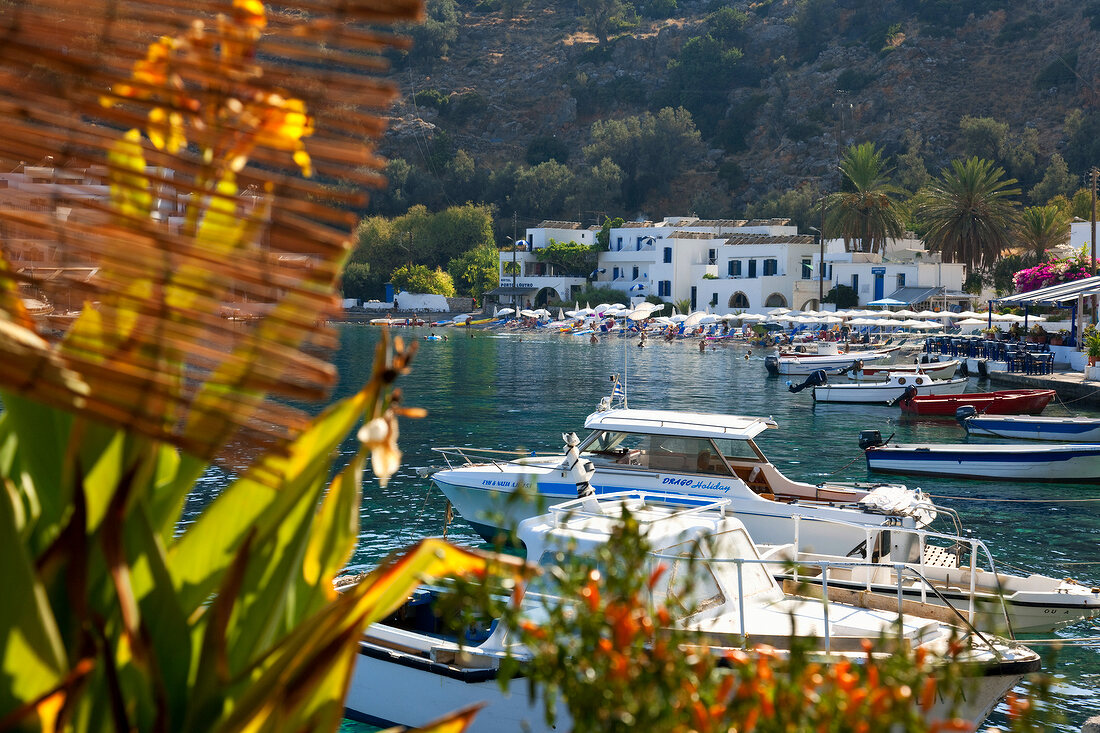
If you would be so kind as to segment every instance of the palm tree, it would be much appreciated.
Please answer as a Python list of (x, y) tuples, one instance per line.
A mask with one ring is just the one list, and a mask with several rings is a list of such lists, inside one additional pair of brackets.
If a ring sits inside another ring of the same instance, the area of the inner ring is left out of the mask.
[(1019, 227), (1016, 233), (1016, 240), (1019, 244), (1040, 257), (1048, 250), (1068, 242), (1070, 237), (1070, 224), (1068, 219), (1058, 207), (1053, 205), (1027, 207), (1023, 210)]
[(849, 147), (839, 167), (843, 176), (842, 191), (829, 195), (826, 199), (828, 232), (844, 238), (846, 250), (852, 250), (854, 242), (856, 251), (869, 252), (884, 252), (887, 239), (900, 238), (903, 234), (905, 213), (901, 203), (893, 198), (903, 193), (899, 188), (889, 183), (882, 155), (873, 143), (868, 142)]
[(927, 186), (918, 196), (916, 216), (926, 229), (925, 241), (930, 250), (939, 252), (950, 260), (968, 264), (971, 269), (992, 264), (1012, 242), (1012, 232), (1018, 227), (1020, 219), (1013, 197), (1020, 194), (1016, 179), (1006, 179), (1004, 169), (987, 160), (972, 157), (964, 161), (952, 161), (950, 170), (945, 168), (938, 179)]

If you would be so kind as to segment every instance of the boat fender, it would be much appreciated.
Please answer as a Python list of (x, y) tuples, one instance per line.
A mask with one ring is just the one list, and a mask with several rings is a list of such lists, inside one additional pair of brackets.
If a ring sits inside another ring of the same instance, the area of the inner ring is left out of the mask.
[(888, 403), (888, 406), (896, 406), (905, 403), (909, 401), (918, 394), (918, 388), (914, 385), (908, 385), (902, 393), (895, 399)]
[(591, 479), (594, 474), (594, 465), (590, 460), (582, 459), (577, 448), (580, 442), (578, 437), (574, 432), (561, 434), (565, 443), (566, 455), (559, 467), (576, 486), (578, 498), (590, 496), (594, 493), (590, 483)]
[(962, 360), (957, 368), (957, 372), (960, 376), (965, 377), (969, 376), (969, 372), (968, 363), (966, 360)]
[(787, 383), (788, 390), (792, 393), (797, 393), (809, 387), (823, 386), (827, 384), (827, 375), (825, 370), (818, 369), (809, 374), (804, 382), (798, 385), (794, 385), (789, 379)]
[(988, 378), (989, 374), (987, 360), (982, 359), (977, 362), (978, 370), (978, 376), (981, 378)]
[(957, 408), (955, 414), (955, 420), (966, 429), (968, 424), (968, 418), (972, 417), (978, 414), (978, 413), (975, 407), (971, 405), (962, 405)]

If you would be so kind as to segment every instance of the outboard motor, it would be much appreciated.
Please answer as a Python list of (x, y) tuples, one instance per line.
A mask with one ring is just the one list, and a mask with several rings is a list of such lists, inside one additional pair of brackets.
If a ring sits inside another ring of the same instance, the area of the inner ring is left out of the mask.
[(861, 450), (865, 451), (871, 448), (876, 448), (887, 444), (883, 439), (879, 430), (865, 430), (859, 432), (858, 443)]
[(766, 357), (764, 362), (767, 370), (771, 375), (779, 374), (779, 356), (771, 355)]
[(581, 458), (577, 447), (580, 442), (578, 437), (574, 432), (562, 434), (565, 443), (566, 455), (559, 468), (564, 473), (566, 478), (573, 481), (576, 485), (578, 499), (593, 495), (594, 491), (590, 484), (591, 479), (594, 474), (594, 466), (592, 462)]
[(918, 391), (917, 386), (912, 384), (904, 388), (906, 389), (901, 394), (887, 405), (891, 407), (906, 403), (914, 397), (918, 395)]
[(787, 381), (787, 387), (791, 393), (797, 393), (809, 387), (821, 386), (827, 384), (827, 375), (825, 370), (818, 369), (810, 373), (804, 382), (798, 385), (794, 385), (791, 381)]
[(965, 428), (967, 428), (967, 419), (978, 414), (978, 412), (974, 406), (970, 405), (962, 405), (957, 408), (955, 414), (955, 418), (959, 424)]

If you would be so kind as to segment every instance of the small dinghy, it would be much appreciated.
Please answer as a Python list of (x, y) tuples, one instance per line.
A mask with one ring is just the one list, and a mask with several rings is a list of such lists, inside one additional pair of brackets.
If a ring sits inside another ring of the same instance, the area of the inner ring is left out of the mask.
[(860, 447), (864, 449), (869, 470), (879, 472), (985, 479), (1018, 479), (1022, 477), (1032, 481), (1100, 482), (1100, 444), (1035, 445), (1031, 444), (888, 444), (882, 441), (879, 431), (864, 431), (860, 436)]
[(980, 415), (975, 407), (968, 405), (957, 408), (956, 418), (969, 434), (1014, 439), (1022, 439), (1056, 441), (1083, 443), (1100, 443), (1100, 418), (1072, 417), (1045, 417), (1026, 415)]

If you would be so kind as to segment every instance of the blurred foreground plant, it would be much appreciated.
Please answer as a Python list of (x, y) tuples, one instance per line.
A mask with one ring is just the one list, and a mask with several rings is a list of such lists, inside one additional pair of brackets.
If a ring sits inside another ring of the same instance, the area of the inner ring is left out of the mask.
[[(55, 202), (54, 210), (5, 208), (2, 221), (45, 238), (60, 238), (100, 268), (94, 296), (58, 345), (43, 340), (24, 311), (17, 287), (21, 276), (0, 259), (0, 478), (0, 573), (7, 595), (0, 607), (0, 730), (131, 731), (313, 731), (338, 727), (362, 628), (392, 611), (423, 578), (483, 570), (484, 559), (436, 541), (426, 540), (338, 595), (332, 582), (355, 548), (365, 456), (382, 481), (398, 468), (397, 417), (423, 414), (400, 406), (394, 381), (407, 371), (414, 349), (383, 335), (369, 383), (311, 420), (271, 397), (317, 398), (333, 383), (333, 368), (313, 354), (338, 296), (337, 281), (348, 250), (347, 234), (324, 225), (347, 217), (301, 194), (320, 195), (278, 171), (287, 164), (309, 175), (317, 162), (304, 148), (316, 129), (305, 96), (324, 106), (323, 91), (311, 86), (334, 72), (296, 76), (258, 63), (264, 31), (278, 38), (272, 49), (310, 62), (338, 52), (339, 40), (382, 49), (387, 37), (355, 28), (355, 21), (390, 22), (417, 18), (420, 2), (349, 1), (330, 11), (315, 5), (270, 19), (259, 0), (235, 0), (208, 26), (198, 21), (179, 36), (167, 33), (143, 51), (121, 39), (179, 22), (160, 3), (40, 1), (9, 3), (0, 30), (0, 62), (31, 75), (50, 69), (41, 89), (23, 87), (16, 73), (0, 77), (0, 100), (10, 117), (0, 154), (39, 158), (42, 145), (56, 144), (57, 161), (106, 163), (110, 201)], [(185, 500), (214, 461), (236, 476), (196, 517), (181, 525)], [(363, 141), (318, 141), (322, 168), (368, 158)], [(334, 476), (337, 447), (362, 425), (358, 450)], [(178, 226), (167, 226), (157, 203), (169, 196), (184, 202)], [(222, 303), (252, 306), (247, 322), (226, 319)], [(59, 53), (58, 26), (82, 28)], [(365, 100), (393, 97), (378, 85), (361, 89)], [(338, 113), (381, 130), (372, 117), (353, 117), (340, 100)], [(306, 265), (286, 263), (286, 252), (310, 252)], [(333, 81), (333, 91), (365, 83), (351, 78)], [(370, 63), (370, 56), (344, 56), (342, 64)], [(250, 157), (265, 164), (261, 173), (245, 168)], [(470, 717), (469, 710), (454, 717), (452, 731)], [(106, 114), (111, 124), (91, 124), (94, 114)], [(298, 44), (330, 42), (322, 52)], [(63, 202), (81, 208), (71, 217)]]

